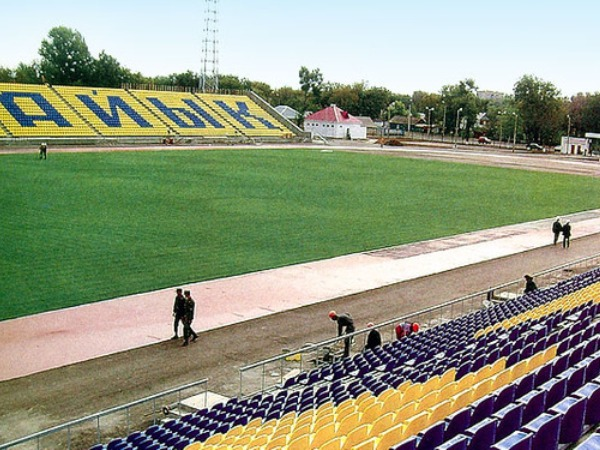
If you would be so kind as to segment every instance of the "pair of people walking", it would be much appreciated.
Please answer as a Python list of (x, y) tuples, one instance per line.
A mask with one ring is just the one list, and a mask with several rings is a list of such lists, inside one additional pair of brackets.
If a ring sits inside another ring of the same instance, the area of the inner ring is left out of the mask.
[(183, 346), (188, 346), (191, 336), (191, 341), (195, 342), (198, 336), (191, 326), (194, 318), (195, 308), (195, 302), (191, 296), (191, 292), (188, 290), (182, 293), (182, 289), (178, 288), (176, 291), (176, 295), (173, 308), (174, 326), (174, 336), (170, 339), (175, 340), (179, 338), (178, 331), (180, 321), (183, 325), (183, 335), (184, 339)]
[(569, 248), (570, 245), (571, 229), (570, 221), (568, 219), (563, 225), (559, 216), (555, 220), (552, 225), (552, 230), (554, 237), (553, 245), (556, 245), (562, 232), (563, 238), (562, 244), (563, 248)]

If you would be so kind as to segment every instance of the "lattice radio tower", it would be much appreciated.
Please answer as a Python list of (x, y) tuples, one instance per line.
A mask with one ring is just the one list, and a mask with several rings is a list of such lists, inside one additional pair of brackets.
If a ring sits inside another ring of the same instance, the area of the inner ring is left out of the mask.
[(205, 0), (206, 9), (205, 10), (205, 22), (202, 55), (202, 69), (199, 88), (203, 92), (217, 92), (219, 88), (218, 51), (218, 31), (217, 8), (218, 0)]

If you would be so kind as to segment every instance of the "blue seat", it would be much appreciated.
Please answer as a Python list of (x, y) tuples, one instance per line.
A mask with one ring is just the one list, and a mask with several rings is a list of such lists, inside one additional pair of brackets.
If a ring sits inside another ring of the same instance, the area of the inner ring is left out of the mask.
[(417, 444), (418, 440), (416, 436), (413, 436), (391, 447), (391, 450), (417, 450)]
[(445, 439), (448, 440), (462, 433), (471, 426), (471, 416), (472, 412), (471, 408), (466, 407), (450, 415), (445, 419), (446, 425), (444, 436)]
[(532, 434), (521, 431), (516, 431), (497, 443), (490, 448), (493, 450), (532, 450)]
[(516, 388), (516, 384), (512, 383), (505, 386), (498, 391), (496, 395), (495, 404), (495, 409), (499, 410), (503, 408), (514, 401), (515, 399)]
[(544, 390), (547, 392), (546, 403), (546, 407), (550, 407), (557, 403), (561, 400), (566, 396), (567, 379), (563, 378), (554, 378), (540, 386), (540, 390)]
[(600, 385), (592, 382), (584, 385), (572, 394), (574, 397), (587, 399), (587, 405), (585, 419), (585, 424), (590, 425), (600, 423)]
[(533, 420), (523, 426), (522, 430), (531, 432), (533, 434), (532, 445), (532, 449), (558, 450), (560, 429), (560, 416), (542, 413)]
[(584, 441), (580, 444), (573, 449), (575, 450), (596, 450), (600, 449), (600, 434), (596, 433), (594, 433)]
[(567, 397), (550, 408), (549, 412), (562, 416), (561, 422), (559, 442), (562, 444), (572, 443), (577, 441), (583, 433), (585, 418), (585, 414), (587, 402), (587, 398)]
[(494, 411), (495, 399), (495, 395), (491, 394), (484, 397), (472, 405), (471, 424), (476, 424), (486, 418), (490, 417)]
[(535, 380), (534, 387), (538, 387), (542, 384), (548, 381), (552, 378), (553, 362), (549, 362), (539, 368), (535, 373)]
[(416, 449), (419, 450), (426, 450), (430, 449), (435, 448), (443, 443), (445, 439), (445, 421), (439, 421), (424, 430), (417, 435), (418, 443)]
[(533, 390), (535, 385), (536, 378), (536, 374), (532, 372), (524, 376), (519, 380), (517, 381), (515, 389), (514, 398), (518, 399), (519, 398)]
[(517, 402), (524, 404), (523, 415), (523, 423), (527, 423), (532, 420), (545, 411), (546, 407), (546, 399), (547, 393), (545, 390), (537, 391), (539, 390), (534, 390), (518, 399)]
[(523, 405), (519, 403), (512, 403), (494, 413), (492, 416), (498, 418), (497, 435), (497, 440), (503, 439), (520, 428), (522, 423), (523, 415)]
[(436, 448), (436, 450), (467, 450), (469, 442), (469, 438), (462, 434), (460, 434), (445, 442)]
[(573, 367), (568, 369), (559, 376), (567, 379), (567, 383), (566, 394), (569, 395), (573, 392), (578, 389), (585, 384), (585, 373), (586, 369), (585, 365), (580, 367)]
[(468, 450), (488, 450), (496, 441), (496, 434), (498, 422), (498, 419), (494, 418), (486, 418), (471, 427), (465, 431), (465, 435), (469, 438)]

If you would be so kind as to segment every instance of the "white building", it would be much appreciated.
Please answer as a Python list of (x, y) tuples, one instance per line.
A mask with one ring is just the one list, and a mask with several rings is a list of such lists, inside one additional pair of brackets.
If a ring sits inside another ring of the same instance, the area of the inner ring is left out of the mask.
[(588, 155), (590, 150), (590, 139), (584, 138), (580, 138), (568, 136), (563, 136), (561, 140), (561, 153), (575, 155)]
[(331, 138), (344, 139), (348, 138), (353, 139), (366, 139), (367, 129), (359, 119), (344, 111), (335, 105), (331, 106), (307, 116), (304, 122), (304, 130), (312, 135), (319, 135), (326, 138)]

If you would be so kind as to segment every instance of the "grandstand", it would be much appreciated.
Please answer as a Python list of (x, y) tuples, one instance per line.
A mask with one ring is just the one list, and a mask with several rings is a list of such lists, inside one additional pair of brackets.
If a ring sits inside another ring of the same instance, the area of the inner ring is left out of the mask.
[(15, 139), (30, 138), (48, 139), (77, 138), (74, 142), (98, 141), (104, 139), (134, 139), (161, 143), (165, 137), (215, 139), (254, 140), (258, 139), (285, 140), (302, 135), (301, 131), (281, 116), (269, 105), (255, 100), (255, 94), (241, 95), (207, 94), (184, 92), (136, 90), (70, 86), (31, 85), (0, 83), (0, 136), (9, 144)]
[[(595, 269), (551, 286), (471, 313), (405, 338), (290, 378), (276, 391), (235, 398), (112, 441), (105, 445), (94, 446), (92, 450), (133, 449), (314, 449), (402, 450), (559, 449), (577, 443), (586, 432), (594, 429), (600, 421), (600, 269)], [(585, 442), (597, 442), (600, 437), (592, 433)], [(593, 448), (584, 443), (575, 448)]]

